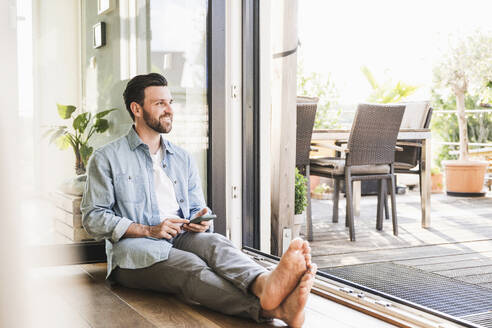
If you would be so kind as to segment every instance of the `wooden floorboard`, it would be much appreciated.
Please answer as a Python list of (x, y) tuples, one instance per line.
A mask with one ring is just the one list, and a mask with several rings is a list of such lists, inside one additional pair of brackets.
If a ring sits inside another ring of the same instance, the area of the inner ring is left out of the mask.
[[(118, 285), (109, 286), (109, 283), (104, 281), (106, 270), (105, 264), (89, 264), (82, 266), (95, 280), (105, 284), (116, 295), (126, 302), (139, 313), (150, 321), (157, 327), (231, 327), (235, 326), (240, 327), (271, 327), (271, 325), (257, 324), (249, 320), (228, 316), (197, 306), (191, 306), (180, 301), (172, 295), (148, 291), (138, 290), (126, 288)], [(280, 325), (276, 321), (275, 325)]]
[(430, 272), (440, 272), (440, 271), (461, 269), (472, 268), (488, 266), (492, 265), (492, 259), (468, 259), (466, 260), (457, 261), (449, 262), (432, 264), (418, 265), (414, 265), (416, 268)]
[(454, 262), (456, 263), (472, 261), (477, 260), (485, 261), (492, 260), (492, 251), (487, 252), (473, 253), (453, 255), (433, 257), (421, 258), (399, 261), (395, 263), (413, 266), (417, 267), (429, 265), (429, 266), (436, 265), (441, 265)]
[(26, 315), (26, 327), (62, 327), (85, 328), (91, 328), (89, 324), (79, 313), (75, 308), (68, 303), (46, 283), (46, 278), (31, 273), (26, 283), (29, 293)]
[(46, 271), (60, 270), (59, 274), (50, 276), (50, 273), (45, 273), (46, 279), (46, 285), (51, 287), (57, 295), (60, 295), (72, 309), (76, 310), (81, 317), (88, 323), (90, 327), (135, 327), (152, 328), (154, 325), (125, 302), (109, 290), (100, 282), (93, 280), (87, 273), (77, 266), (70, 267), (51, 268)]
[[(74, 327), (78, 328), (99, 327), (204, 327), (208, 328), (251, 327), (286, 327), (284, 323), (279, 320), (259, 325), (253, 321), (220, 314), (200, 306), (191, 306), (180, 301), (172, 295), (126, 288), (118, 285), (112, 285), (105, 280), (106, 264), (89, 264), (85, 265), (39, 268), (31, 269), (29, 283), (31, 294), (29, 308), (31, 327)], [(379, 328), (394, 327), (389, 324), (313, 294), (311, 294), (306, 307), (306, 321), (304, 327), (330, 327), (351, 328), (360, 327)]]
[[(264, 324), (258, 324), (252, 321), (221, 314), (199, 306), (192, 306), (182, 303), (173, 296), (155, 292), (130, 289), (116, 285), (111, 287), (107, 282), (106, 286), (140, 314), (151, 322), (157, 327), (181, 327), (180, 322), (186, 322), (186, 327), (222, 327), (226, 328), (233, 327), (286, 327), (284, 323), (278, 320)], [(391, 325), (313, 294), (311, 294), (306, 309), (306, 320), (305, 327), (324, 327), (328, 324), (333, 327), (347, 328), (352, 327), (393, 327)], [(106, 273), (105, 264), (89, 264), (81, 266), (94, 280), (103, 281)], [(172, 325), (168, 319), (170, 315), (174, 315)], [(339, 314), (345, 314), (342, 318)]]

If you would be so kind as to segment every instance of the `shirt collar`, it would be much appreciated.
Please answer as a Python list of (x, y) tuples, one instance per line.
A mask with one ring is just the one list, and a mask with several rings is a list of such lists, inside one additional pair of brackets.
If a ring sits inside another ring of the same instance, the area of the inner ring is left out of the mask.
[[(134, 151), (136, 148), (142, 144), (146, 145), (145, 144), (138, 135), (134, 127), (134, 125), (132, 125), (127, 135), (127, 139), (131, 150)], [(165, 151), (166, 151), (171, 154), (174, 154), (174, 150), (171, 143), (168, 140), (164, 139), (163, 135), (162, 134), (160, 135), (161, 141), (161, 146), (164, 152)]]
[(172, 145), (168, 140), (164, 138), (162, 134), (160, 135), (161, 141), (161, 147), (163, 147), (163, 151), (166, 151), (171, 154), (174, 154), (174, 150)]

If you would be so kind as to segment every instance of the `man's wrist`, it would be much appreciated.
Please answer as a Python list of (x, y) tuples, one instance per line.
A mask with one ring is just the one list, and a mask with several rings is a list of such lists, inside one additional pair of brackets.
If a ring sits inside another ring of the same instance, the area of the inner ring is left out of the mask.
[(142, 225), (143, 229), (144, 236), (147, 237), (152, 237), (152, 235), (151, 226), (146, 225)]

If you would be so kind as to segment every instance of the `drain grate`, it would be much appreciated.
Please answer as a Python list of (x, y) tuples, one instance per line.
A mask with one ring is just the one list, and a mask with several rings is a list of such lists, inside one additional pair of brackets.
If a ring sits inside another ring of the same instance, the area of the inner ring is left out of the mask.
[(486, 312), (488, 313), (476, 314), (464, 317), (462, 319), (469, 321), (475, 324), (485, 328), (492, 328), (492, 312)]
[(386, 262), (320, 269), (321, 271), (370, 288), (444, 313), (453, 316), (488, 327), (492, 327), (492, 312), (492, 290), (436, 274), (427, 272), (414, 268), (394, 263)]

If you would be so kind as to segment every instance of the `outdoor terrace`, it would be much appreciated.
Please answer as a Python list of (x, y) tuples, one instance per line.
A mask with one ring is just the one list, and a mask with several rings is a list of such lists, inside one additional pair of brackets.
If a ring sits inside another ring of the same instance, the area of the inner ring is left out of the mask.
[[(331, 223), (332, 201), (312, 199), (314, 240), (311, 242), (313, 258), (320, 268), (327, 267), (387, 261), (401, 261), (446, 256), (490, 252), (488, 256), (492, 257), (492, 195), (491, 191), (484, 198), (469, 198), (451, 197), (444, 194), (432, 194), (431, 199), (431, 227), (427, 229), (421, 228), (421, 212), (419, 192), (414, 190), (402, 195), (397, 195), (397, 207), (399, 231), (399, 236), (394, 236), (392, 231), (391, 220), (384, 220), (383, 232), (375, 230), (376, 218), (376, 196), (363, 196), (361, 202), (361, 216), (355, 219), (356, 242), (350, 242), (347, 230), (344, 225), (345, 209), (345, 199), (341, 196), (339, 208), (340, 223)], [(300, 231), (305, 234), (305, 226)], [(489, 271), (492, 273), (492, 264)]]

